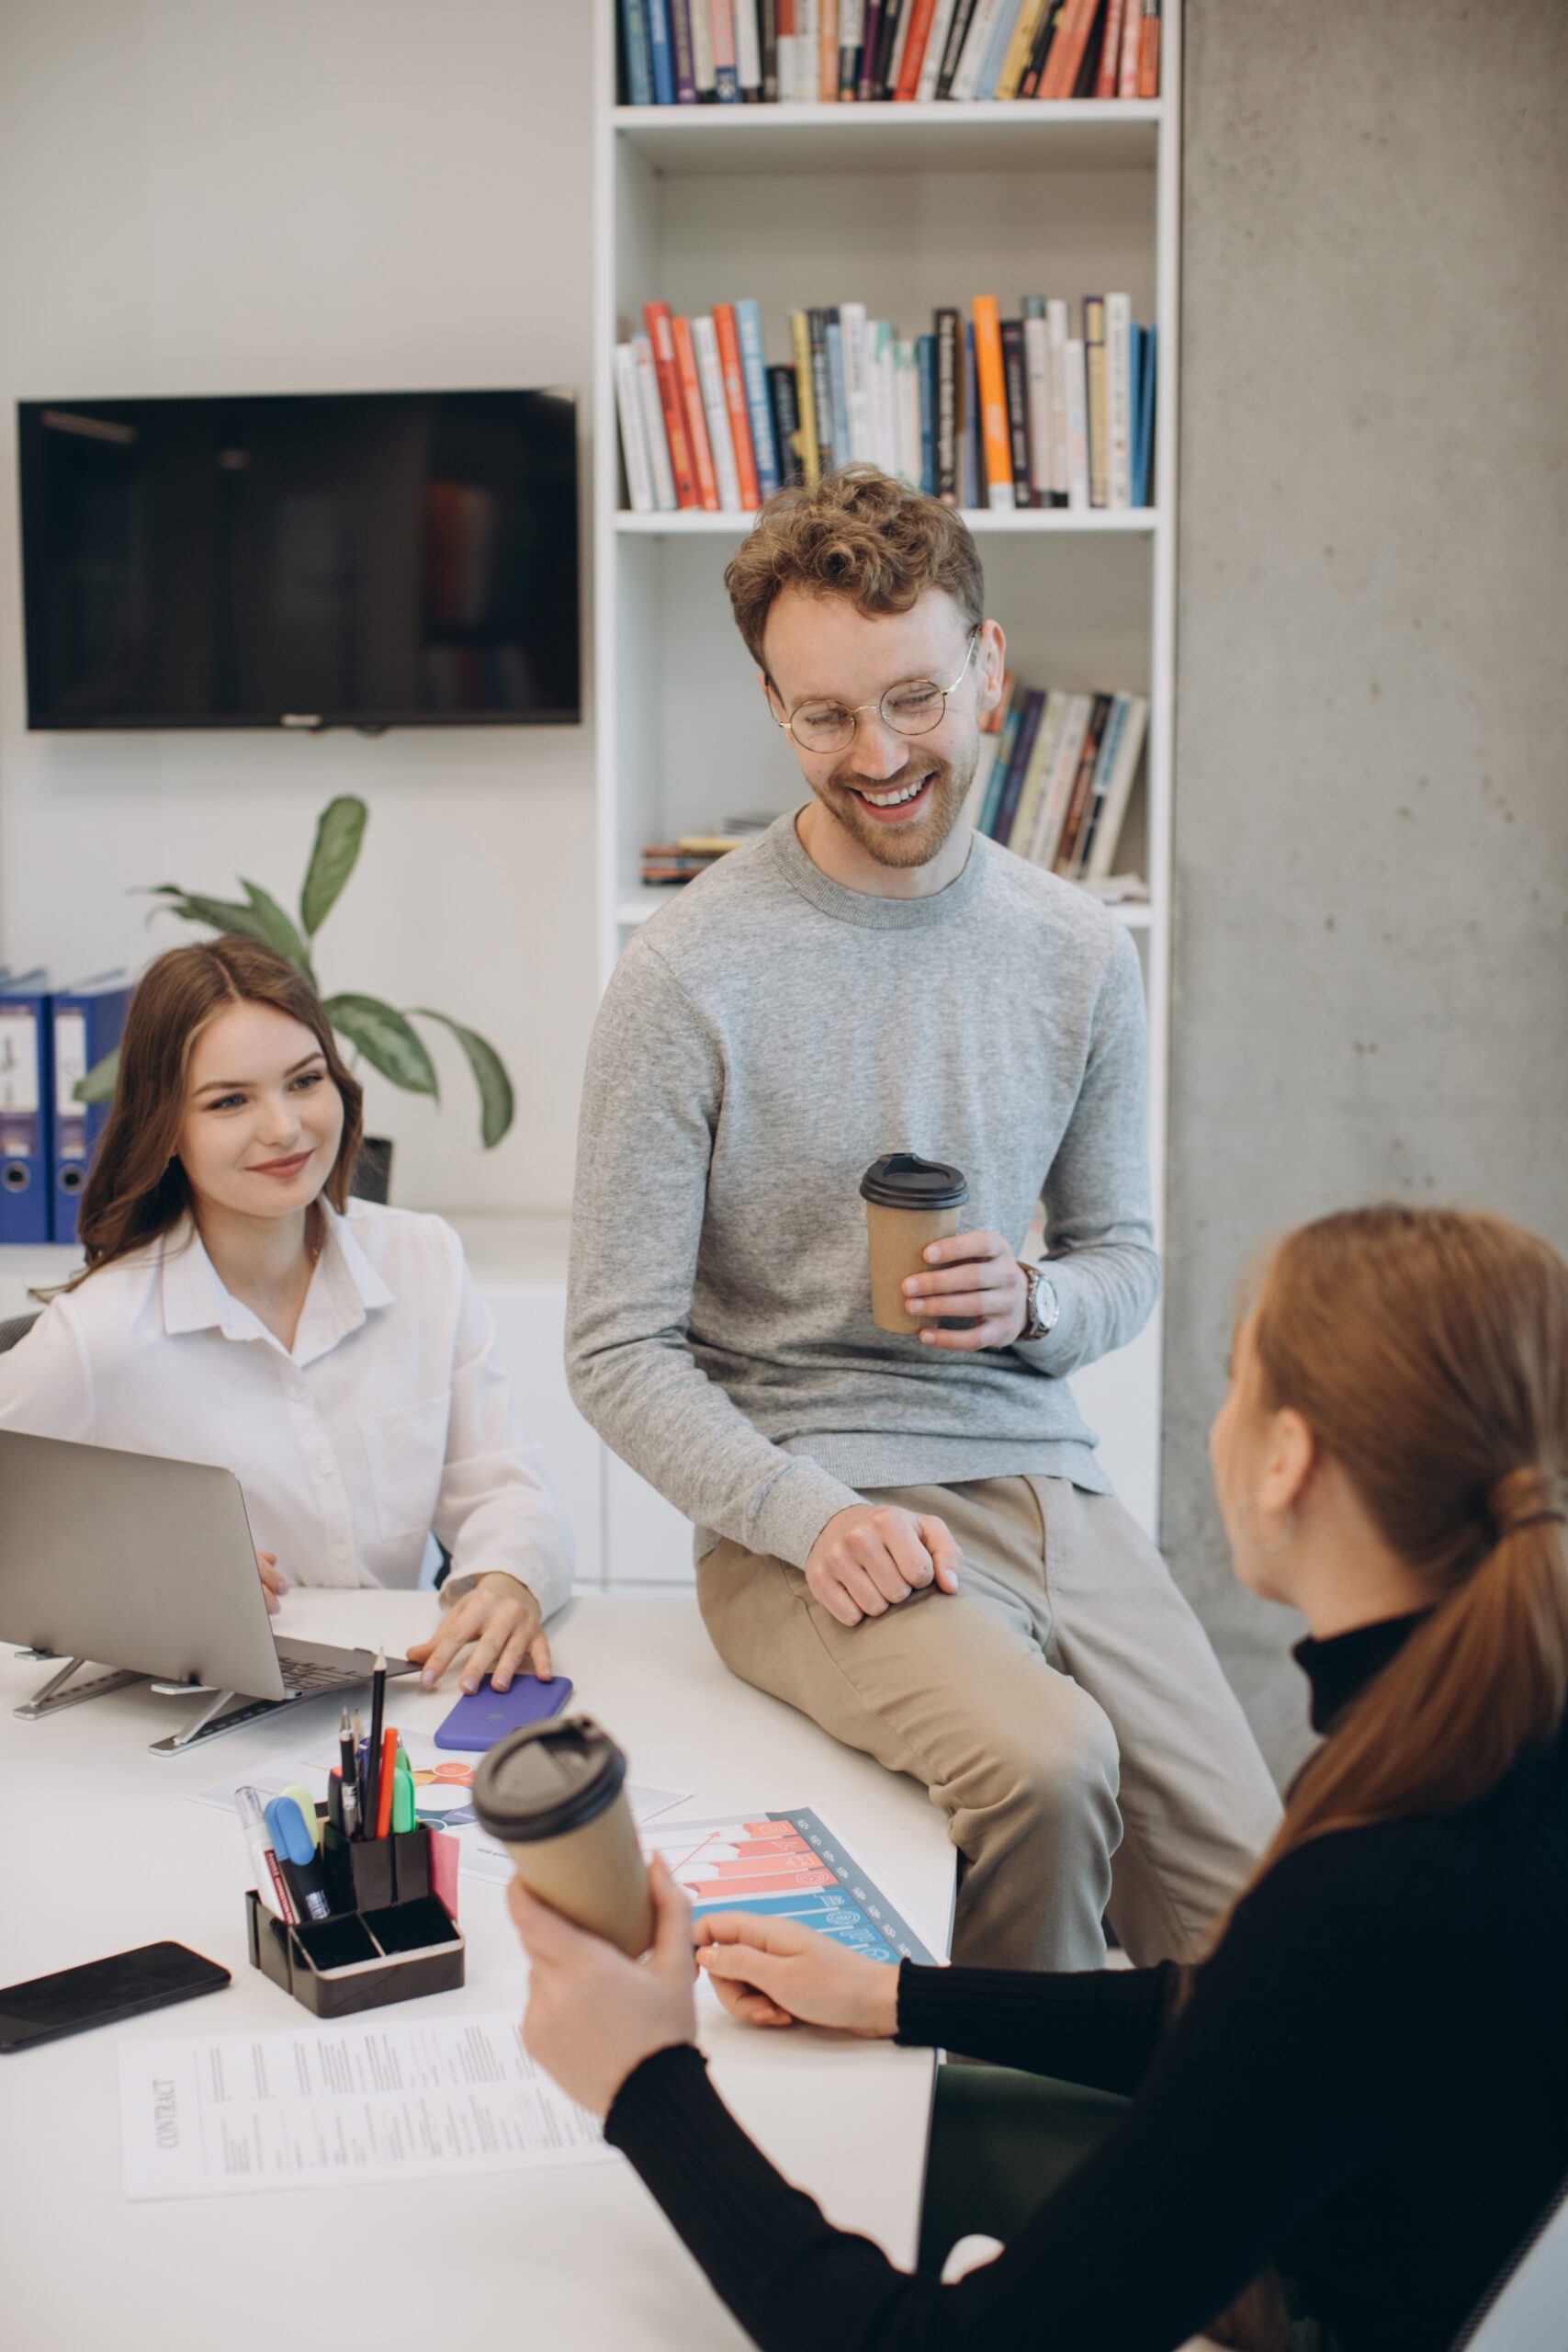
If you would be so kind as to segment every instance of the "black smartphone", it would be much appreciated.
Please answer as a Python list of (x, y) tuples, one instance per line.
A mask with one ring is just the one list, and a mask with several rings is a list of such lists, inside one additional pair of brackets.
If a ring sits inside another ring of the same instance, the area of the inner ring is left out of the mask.
[(129, 2018), (225, 1987), (231, 1982), (231, 1972), (177, 1943), (164, 1941), (0, 1989), (0, 2052), (6, 2052)]

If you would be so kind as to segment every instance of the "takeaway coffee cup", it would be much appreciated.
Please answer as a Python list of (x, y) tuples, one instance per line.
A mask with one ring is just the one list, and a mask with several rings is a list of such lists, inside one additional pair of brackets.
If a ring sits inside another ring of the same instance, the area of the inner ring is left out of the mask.
[(491, 1747), (476, 1769), (473, 1785), (474, 1810), (484, 1830), (505, 1845), (526, 1888), (574, 1921), (637, 1958), (652, 1943), (655, 1924), (646, 1865), (639, 1850), (626, 1790), (626, 1758), (615, 1742), (592, 1719), (580, 1715), (547, 1721), (517, 1731)]
[(931, 1242), (962, 1230), (961, 1210), (969, 1198), (965, 1178), (956, 1167), (925, 1159), (912, 1153), (892, 1153), (875, 1160), (863, 1175), (859, 1191), (866, 1204), (874, 1320), (881, 1330), (906, 1335), (918, 1332), (931, 1316), (913, 1317), (907, 1311), (901, 1283), (909, 1276), (925, 1271), (922, 1252)]

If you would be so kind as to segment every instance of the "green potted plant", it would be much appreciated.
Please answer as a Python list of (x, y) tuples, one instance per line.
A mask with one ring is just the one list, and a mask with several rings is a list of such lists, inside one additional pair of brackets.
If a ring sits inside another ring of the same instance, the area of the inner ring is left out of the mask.
[[(362, 799), (346, 795), (332, 800), (321, 814), (299, 898), (298, 922), (260, 885), (240, 876), (244, 900), (227, 900), (197, 894), (168, 882), (149, 892), (162, 903), (152, 912), (169, 912), (220, 933), (238, 933), (261, 941), (294, 963), (319, 989), (312, 956), (317, 934), (353, 873), (363, 842), (369, 811)], [(321, 998), (328, 1017), (356, 1059), (360, 1057), (403, 1091), (439, 1099), (438, 1078), (431, 1057), (410, 1016), (439, 1022), (457, 1039), (471, 1069), (479, 1095), (481, 1143), (487, 1150), (500, 1142), (513, 1125), (515, 1099), (508, 1073), (494, 1047), (477, 1032), (426, 1006), (402, 1011), (365, 993), (341, 992)], [(390, 1144), (367, 1137), (355, 1190), (385, 1200)], [(91, 1103), (107, 1101), (114, 1092), (118, 1051), (97, 1063), (75, 1089), (78, 1099)]]

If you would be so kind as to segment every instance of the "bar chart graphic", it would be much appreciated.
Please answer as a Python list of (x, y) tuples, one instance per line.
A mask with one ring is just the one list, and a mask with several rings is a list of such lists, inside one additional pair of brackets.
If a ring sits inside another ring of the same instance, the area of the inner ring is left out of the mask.
[(809, 1809), (644, 1825), (641, 1834), (646, 1851), (660, 1854), (692, 1902), (695, 1917), (720, 1911), (739, 1910), (793, 1918), (877, 1960), (895, 1964), (905, 1958), (930, 1964), (931, 1952), (835, 1832)]

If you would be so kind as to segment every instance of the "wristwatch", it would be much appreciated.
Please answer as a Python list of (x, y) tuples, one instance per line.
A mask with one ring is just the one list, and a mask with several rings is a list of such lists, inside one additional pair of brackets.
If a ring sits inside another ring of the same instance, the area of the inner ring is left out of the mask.
[(1022, 1268), (1026, 1282), (1026, 1312), (1024, 1328), (1019, 1335), (1021, 1342), (1038, 1340), (1048, 1335), (1058, 1320), (1060, 1310), (1059, 1296), (1043, 1266), (1025, 1264)]

